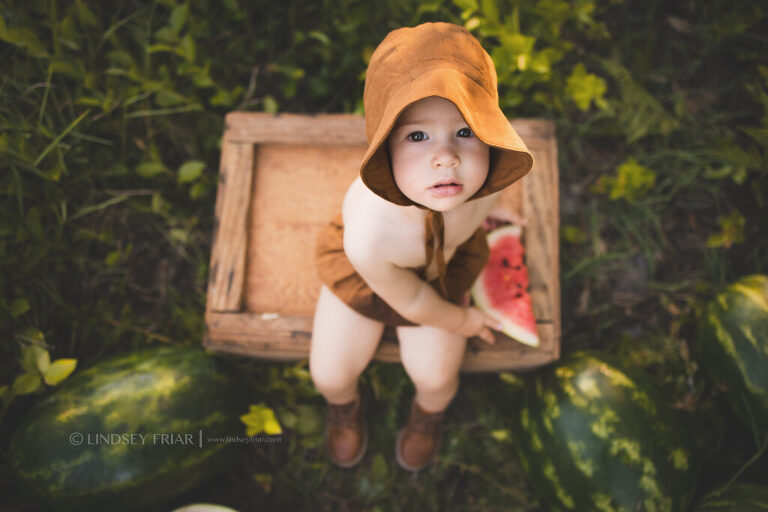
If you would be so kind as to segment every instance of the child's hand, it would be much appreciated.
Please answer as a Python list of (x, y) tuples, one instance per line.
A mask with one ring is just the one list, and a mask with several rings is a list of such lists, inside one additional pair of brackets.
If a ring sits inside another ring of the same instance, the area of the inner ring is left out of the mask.
[(478, 336), (489, 344), (495, 343), (495, 338), (490, 328), (501, 330), (501, 326), (497, 320), (475, 307), (463, 308), (464, 318), (462, 323), (455, 332), (466, 337)]

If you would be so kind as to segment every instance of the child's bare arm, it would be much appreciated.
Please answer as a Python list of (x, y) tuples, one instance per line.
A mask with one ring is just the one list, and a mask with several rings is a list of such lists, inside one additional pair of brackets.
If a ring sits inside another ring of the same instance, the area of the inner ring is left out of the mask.
[(475, 308), (463, 308), (443, 299), (430, 285), (421, 279), (412, 271), (392, 264), (382, 250), (374, 249), (378, 244), (359, 241), (346, 249), (349, 260), (370, 287), (396, 311), (405, 318), (417, 324), (429, 325), (451, 331), (466, 337), (478, 336), (490, 343), (494, 343), (494, 338), (488, 327), (498, 328), (496, 320)]
[[(489, 343), (494, 343), (495, 339), (489, 328), (500, 330), (501, 327), (496, 320), (478, 309), (473, 307), (466, 308), (455, 305), (439, 296), (431, 286), (417, 278), (422, 284), (416, 298), (411, 304), (409, 313), (415, 318), (421, 318), (421, 321), (411, 320), (417, 323), (439, 327), (455, 332), (465, 337), (478, 336)], [(449, 306), (450, 310), (440, 310), (443, 305)], [(446, 324), (453, 325), (453, 327), (445, 327)]]

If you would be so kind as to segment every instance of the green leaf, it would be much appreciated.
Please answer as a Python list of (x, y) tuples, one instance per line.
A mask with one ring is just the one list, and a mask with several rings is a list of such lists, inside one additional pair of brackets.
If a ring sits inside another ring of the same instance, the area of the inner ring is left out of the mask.
[(70, 375), (75, 369), (77, 365), (77, 359), (69, 358), (64, 358), (62, 359), (58, 359), (51, 363), (48, 369), (42, 372), (46, 385), (55, 386)]
[(33, 31), (27, 28), (7, 28), (4, 17), (0, 14), (0, 40), (4, 41), (21, 48), (26, 48), (31, 56), (37, 58), (43, 58), (48, 56), (46, 48)]
[(283, 376), (287, 378), (295, 378), (300, 381), (309, 382), (311, 381), (311, 376), (309, 371), (307, 367), (307, 360), (302, 360), (296, 364), (289, 366), (285, 366), (283, 370)]
[(155, 99), (158, 106), (163, 107), (169, 107), (184, 104), (190, 101), (183, 95), (171, 89), (165, 88), (157, 92)]
[(109, 207), (124, 201), (130, 197), (127, 193), (110, 199), (97, 204), (87, 206), (82, 208), (77, 212), (66, 220), (71, 221), (88, 214), (105, 209)]
[(312, 30), (308, 32), (309, 36), (317, 40), (325, 45), (330, 45), (331, 41), (329, 37), (324, 33), (317, 30)]
[(743, 243), (745, 239), (744, 234), (744, 230), (746, 222), (744, 217), (737, 210), (733, 210), (728, 216), (718, 218), (718, 222), (721, 227), (721, 231), (710, 236), (707, 241), (707, 246), (712, 247), (723, 247), (728, 249), (734, 244)]
[(496, 0), (482, 0), (482, 10), (484, 15), (486, 19), (492, 22), (497, 23), (499, 22), (499, 14), (498, 9), (496, 4)]
[(15, 394), (20, 395), (33, 393), (41, 387), (42, 381), (38, 373), (24, 373), (15, 380), (12, 389)]
[(25, 371), (29, 373), (43, 372), (50, 366), (50, 359), (48, 351), (44, 348), (34, 344), (27, 344), (22, 347), (20, 364)]
[(514, 56), (521, 54), (527, 55), (531, 55), (536, 40), (534, 37), (528, 36), (518, 33), (506, 33), (501, 36), (501, 42), (504, 48)]
[(64, 137), (72, 130), (90, 113), (90, 109), (88, 109), (79, 116), (46, 147), (36, 160), (32, 166), (37, 167), (39, 164), (48, 153), (59, 144)]
[(197, 180), (201, 175), (206, 166), (205, 162), (197, 160), (190, 160), (181, 165), (181, 166), (178, 170), (178, 179), (180, 183), (188, 183)]
[(471, 31), (478, 27), (479, 26), (481, 22), (479, 18), (477, 17), (471, 17), (465, 22), (464, 26), (466, 30)]
[(58, 59), (51, 62), (50, 67), (51, 74), (62, 74), (73, 78), (80, 79), (84, 74), (84, 67), (81, 61), (77, 60), (66, 60)]
[(208, 188), (205, 184), (201, 182), (196, 182), (198, 183), (193, 184), (189, 191), (189, 195), (191, 199), (195, 200), (200, 198), (204, 196), (208, 192)]
[(478, 6), (477, 0), (453, 0), (454, 5), (458, 7), (463, 10), (477, 10)]
[(602, 64), (606, 72), (610, 74), (618, 85), (621, 96), (620, 100), (612, 101), (609, 109), (606, 104), (605, 109), (611, 111), (616, 117), (619, 125), (624, 132), (628, 141), (632, 142), (652, 133), (667, 135), (679, 126), (677, 119), (667, 113), (662, 104), (640, 84), (635, 79), (630, 71), (617, 62), (603, 59)]
[(236, 99), (234, 95), (229, 91), (225, 89), (218, 89), (216, 93), (211, 97), (209, 101), (212, 106), (227, 107), (231, 107), (234, 103)]
[(30, 306), (28, 300), (24, 297), (21, 297), (14, 300), (11, 305), (11, 314), (15, 319), (30, 310)]
[(154, 38), (162, 44), (169, 45), (176, 44), (179, 39), (178, 34), (170, 27), (163, 27), (154, 33)]
[(189, 240), (189, 233), (187, 230), (176, 228), (170, 230), (169, 235), (169, 240), (177, 247), (181, 247), (188, 244)]
[(210, 62), (207, 62), (204, 68), (195, 67), (193, 68), (192, 79), (194, 83), (197, 87), (206, 88), (215, 86), (215, 84), (210, 76)]
[(588, 110), (593, 101), (598, 102), (602, 100), (606, 91), (606, 84), (604, 80), (591, 73), (587, 73), (583, 64), (579, 63), (574, 68), (571, 74), (567, 79), (566, 88), (566, 92), (582, 111)]
[(269, 435), (278, 434), (282, 433), (282, 429), (275, 416), (274, 411), (263, 404), (251, 405), (248, 414), (240, 416), (240, 420), (247, 426), (246, 436), (253, 436), (261, 432), (264, 432)]
[(510, 431), (507, 429), (497, 429), (492, 431), (491, 431), (490, 435), (496, 440), (500, 442), (509, 440), (510, 436)]
[(196, 53), (196, 48), (194, 40), (192, 36), (188, 33), (183, 37), (179, 46), (179, 53), (189, 62), (194, 62)]
[(304, 435), (310, 435), (319, 432), (322, 427), (322, 421), (315, 409), (307, 405), (301, 404), (295, 407), (297, 419), (296, 425), (294, 427), (299, 434)]
[(500, 380), (506, 384), (516, 389), (518, 389), (524, 386), (524, 380), (520, 377), (512, 373), (508, 372), (502, 372), (498, 374)]
[(138, 165), (135, 170), (138, 175), (145, 178), (151, 178), (162, 173), (166, 172), (166, 167), (160, 162), (145, 162)]
[(382, 453), (376, 453), (373, 458), (371, 466), (371, 477), (373, 481), (382, 482), (386, 480), (388, 472), (387, 463)]
[(149, 54), (168, 52), (166, 53), (170, 53), (175, 52), (175, 47), (167, 44), (154, 44), (149, 46), (147, 50)]
[(461, 17), (462, 19), (466, 20), (476, 12), (478, 8), (478, 4), (477, 0), (453, 0), (453, 3), (462, 10)]
[(80, 22), (83, 26), (87, 26), (98, 27), (98, 23), (97, 19), (89, 8), (86, 3), (82, 1), (78, 1), (76, 6), (76, 10), (78, 18)]
[(160, 213), (167, 208), (165, 201), (160, 193), (155, 192), (152, 196), (151, 205), (151, 210), (156, 213)]
[(41, 345), (45, 343), (45, 339), (44, 335), (40, 330), (33, 327), (28, 327), (23, 330), (19, 333), (19, 337), (24, 341), (28, 342), (41, 344)]
[(617, 200), (622, 198), (631, 203), (645, 196), (648, 191), (652, 189), (656, 181), (656, 173), (653, 171), (641, 165), (632, 157), (630, 157), (616, 169), (616, 176), (605, 176), (600, 178), (595, 188), (596, 193), (608, 193), (610, 200)]
[(278, 112), (279, 107), (277, 101), (273, 97), (268, 95), (264, 97), (263, 101), (264, 111), (268, 113), (272, 113), (273, 114)]
[(189, 16), (189, 11), (188, 4), (184, 3), (184, 4), (178, 6), (173, 9), (170, 19), (169, 24), (172, 29), (176, 34), (180, 33), (186, 23)]
[(106, 256), (105, 260), (105, 264), (110, 267), (113, 267), (117, 265), (120, 259), (121, 251), (118, 249), (111, 252)]
[(587, 238), (584, 232), (580, 227), (572, 225), (563, 225), (561, 229), (561, 235), (564, 240), (569, 243), (574, 244), (580, 244), (586, 242)]
[(0, 400), (5, 408), (11, 403), (15, 394), (8, 385), (0, 386)]

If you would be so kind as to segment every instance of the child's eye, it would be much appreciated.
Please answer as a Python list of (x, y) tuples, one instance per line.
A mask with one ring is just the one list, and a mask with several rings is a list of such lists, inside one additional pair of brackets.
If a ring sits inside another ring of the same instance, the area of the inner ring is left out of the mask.
[(458, 137), (470, 137), (472, 136), (472, 132), (470, 128), (466, 127), (461, 129), (460, 129), (457, 134)]
[(417, 131), (410, 133), (407, 137), (408, 140), (415, 142), (419, 142), (424, 140), (425, 138), (425, 134), (421, 131)]

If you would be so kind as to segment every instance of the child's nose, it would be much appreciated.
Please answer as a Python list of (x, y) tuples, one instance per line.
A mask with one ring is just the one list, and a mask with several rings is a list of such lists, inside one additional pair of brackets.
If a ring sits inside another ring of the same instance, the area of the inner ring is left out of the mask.
[(438, 147), (433, 155), (432, 162), (433, 167), (457, 167), (460, 161), (458, 154), (454, 148), (449, 144), (444, 144)]

